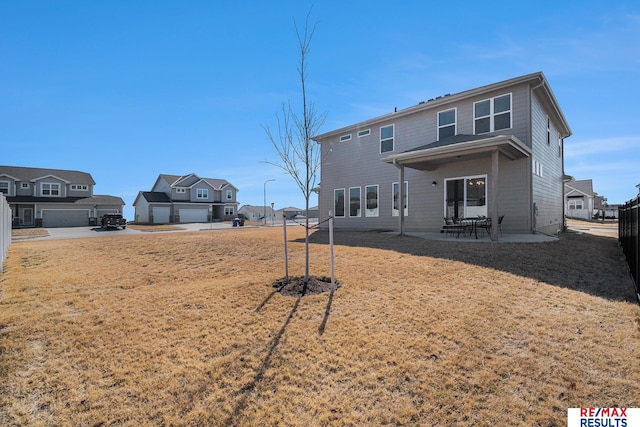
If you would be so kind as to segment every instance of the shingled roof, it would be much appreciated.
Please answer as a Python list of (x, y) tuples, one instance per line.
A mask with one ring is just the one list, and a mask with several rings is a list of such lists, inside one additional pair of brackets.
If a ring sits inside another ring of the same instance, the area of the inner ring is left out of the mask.
[(4, 175), (9, 176), (19, 181), (30, 182), (43, 177), (50, 176), (55, 176), (69, 183), (80, 184), (95, 185), (95, 182), (89, 173), (79, 171), (43, 168), (20, 167), (14, 166), (0, 166), (0, 176)]

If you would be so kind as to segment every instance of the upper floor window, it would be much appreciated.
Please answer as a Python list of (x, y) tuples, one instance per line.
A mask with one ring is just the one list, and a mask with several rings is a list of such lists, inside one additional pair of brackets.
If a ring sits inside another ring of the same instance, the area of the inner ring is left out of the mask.
[(228, 200), (232, 200), (233, 198), (233, 194), (232, 190), (226, 190), (226, 199)]
[(455, 108), (439, 112), (438, 113), (438, 140), (439, 140), (456, 135), (456, 109)]
[(474, 133), (477, 134), (487, 133), (511, 128), (511, 93), (507, 94), (474, 103)]
[(186, 193), (186, 189), (184, 188), (176, 188), (176, 193), (178, 194), (182, 194)]
[(197, 189), (196, 195), (197, 199), (207, 199), (208, 197), (208, 189)]
[(29, 187), (29, 183), (27, 183), (23, 182), (22, 184), (21, 182), (21, 188), (24, 189), (28, 189)]
[(0, 193), (9, 194), (9, 182), (5, 181), (0, 181)]
[(71, 190), (75, 190), (86, 191), (88, 190), (88, 186), (86, 185), (82, 185), (72, 184), (71, 186)]
[(394, 124), (386, 126), (380, 128), (380, 152), (382, 153), (392, 151), (394, 150)]
[(357, 135), (359, 138), (362, 137), (370, 135), (371, 132), (370, 129), (364, 129), (366, 130), (362, 130), (358, 131)]
[(56, 183), (42, 183), (41, 190), (43, 196), (59, 196), (60, 194), (60, 184)]
[(344, 142), (348, 141), (352, 139), (352, 135), (351, 134), (347, 134), (340, 137), (340, 142)]

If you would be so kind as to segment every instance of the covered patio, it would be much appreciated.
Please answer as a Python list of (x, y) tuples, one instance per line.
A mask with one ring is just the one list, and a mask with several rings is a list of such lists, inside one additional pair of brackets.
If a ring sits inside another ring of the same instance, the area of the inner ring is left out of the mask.
[[(491, 240), (497, 241), (499, 237), (498, 223), (499, 207), (498, 181), (500, 172), (499, 163), (500, 155), (509, 160), (514, 160), (531, 157), (531, 149), (516, 137), (512, 135), (485, 136), (481, 135), (457, 135), (403, 152), (385, 157), (383, 161), (395, 165), (399, 172), (399, 183), (405, 182), (405, 167), (423, 171), (433, 171), (445, 165), (457, 162), (491, 157), (491, 169), (488, 175), (487, 191), (488, 207), (488, 217), (492, 219), (489, 235)], [(398, 234), (405, 234), (403, 209), (398, 209)], [(404, 185), (399, 185), (399, 200), (405, 200)]]

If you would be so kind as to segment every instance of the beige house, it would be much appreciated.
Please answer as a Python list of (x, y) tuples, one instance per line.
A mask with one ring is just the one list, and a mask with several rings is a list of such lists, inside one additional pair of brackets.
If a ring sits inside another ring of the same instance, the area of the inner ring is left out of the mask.
[[(421, 102), (414, 106), (337, 129), (314, 137), (321, 146), (322, 163), (321, 176), (322, 185), (319, 196), (319, 217), (320, 223), (332, 212), (336, 228), (361, 229), (395, 229), (399, 231), (440, 231), (444, 218), (505, 217), (501, 226), (503, 233), (557, 233), (563, 228), (563, 145), (571, 130), (543, 73), (538, 72), (454, 94), (448, 94)], [(497, 231), (497, 221), (493, 221), (493, 231)], [(491, 238), (498, 238), (498, 232), (493, 232)]]

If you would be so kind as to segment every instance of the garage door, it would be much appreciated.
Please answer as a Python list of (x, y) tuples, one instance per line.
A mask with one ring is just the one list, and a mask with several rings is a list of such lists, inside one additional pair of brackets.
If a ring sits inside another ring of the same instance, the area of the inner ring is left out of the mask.
[(182, 223), (189, 223), (208, 222), (208, 209), (179, 209), (180, 221)]
[(66, 227), (89, 226), (89, 210), (42, 210), (43, 227), (47, 228)]
[(170, 207), (154, 207), (153, 210), (153, 223), (155, 223), (166, 224), (170, 222), (169, 220), (170, 214)]

